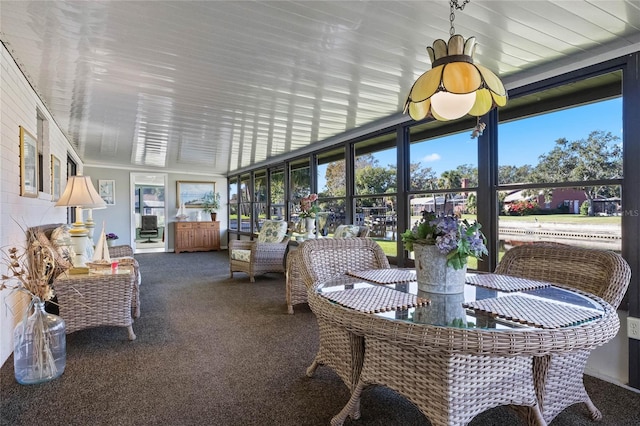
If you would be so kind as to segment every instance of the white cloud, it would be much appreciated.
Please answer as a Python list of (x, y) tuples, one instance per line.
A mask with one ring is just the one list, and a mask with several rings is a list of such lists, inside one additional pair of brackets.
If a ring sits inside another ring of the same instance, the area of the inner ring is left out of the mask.
[(435, 162), (440, 160), (441, 158), (441, 156), (440, 155), (436, 153), (432, 153), (423, 157), (422, 161), (425, 162)]

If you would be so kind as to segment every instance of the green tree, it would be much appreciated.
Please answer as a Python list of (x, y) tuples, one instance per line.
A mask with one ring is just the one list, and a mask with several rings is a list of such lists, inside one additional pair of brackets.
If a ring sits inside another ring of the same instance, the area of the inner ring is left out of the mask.
[(505, 165), (499, 166), (498, 174), (499, 178), (499, 182), (502, 184), (523, 183), (531, 182), (531, 176), (534, 171), (534, 167), (529, 164), (518, 167), (510, 165)]
[(533, 182), (564, 182), (568, 181), (585, 182), (585, 185), (580, 187), (584, 192), (589, 204), (589, 215), (593, 215), (593, 200), (598, 196), (611, 196), (610, 190), (607, 186), (597, 185), (588, 185), (588, 181), (603, 180), (622, 177), (622, 149), (619, 143), (619, 137), (615, 136), (610, 133), (597, 130), (591, 132), (587, 138), (574, 141), (569, 141), (565, 138), (556, 139), (556, 146), (547, 154), (540, 156), (540, 160), (532, 175)]
[(420, 162), (410, 163), (410, 189), (414, 190), (427, 189), (435, 189), (437, 183), (437, 179), (435, 173), (432, 168), (428, 167), (422, 167)]
[(467, 184), (465, 187), (478, 187), (478, 168), (469, 164), (458, 165), (455, 171), (459, 175), (461, 180), (467, 180)]
[[(456, 189), (462, 187), (462, 179), (460, 173), (456, 170), (449, 170), (442, 173), (439, 182), (439, 187), (443, 189)], [(459, 192), (444, 192), (444, 201), (443, 205), (444, 213), (453, 213), (453, 207), (450, 212), (447, 212), (447, 205), (449, 198), (450, 200), (451, 195)]]
[(346, 176), (345, 161), (343, 160), (328, 163), (325, 175), (325, 188), (320, 192), (319, 196), (324, 197), (344, 197), (346, 194)]
[(276, 204), (283, 204), (284, 202), (285, 189), (284, 180), (284, 171), (278, 171), (271, 174), (270, 189), (271, 203)]
[(373, 194), (380, 194), (387, 193), (389, 189), (395, 191), (396, 185), (396, 169), (389, 167), (386, 168), (378, 166), (366, 166), (355, 171), (355, 182), (358, 194), (362, 195)]

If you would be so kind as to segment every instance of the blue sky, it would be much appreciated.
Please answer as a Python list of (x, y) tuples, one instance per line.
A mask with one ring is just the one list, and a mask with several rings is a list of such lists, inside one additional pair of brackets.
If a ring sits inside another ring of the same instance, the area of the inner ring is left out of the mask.
[[(555, 145), (556, 140), (564, 137), (571, 141), (586, 138), (594, 129), (609, 132), (622, 139), (622, 97), (545, 114), (502, 124), (499, 128), (499, 164), (519, 166), (527, 164), (536, 165), (540, 156), (549, 152)], [(420, 160), (424, 167), (431, 167), (438, 177), (444, 171), (455, 169), (458, 165), (467, 164), (477, 166), (477, 140), (470, 138), (471, 129), (457, 134), (425, 142), (412, 144), (411, 149), (412, 162)], [(395, 149), (373, 154), (381, 166), (396, 164)], [(321, 170), (318, 183), (320, 189), (324, 188), (324, 175)]]
[[(605, 101), (505, 123), (499, 126), (499, 164), (519, 166), (527, 164), (533, 165), (537, 164), (539, 156), (548, 153), (555, 145), (556, 140), (564, 137), (571, 141), (586, 138), (593, 130), (602, 130), (622, 138), (622, 98)], [(476, 141), (470, 138), (470, 130), (461, 133), (418, 145), (412, 149), (412, 161), (419, 158), (424, 166), (432, 167), (438, 176), (446, 170), (454, 169), (461, 164), (477, 165), (477, 156)], [(381, 163), (386, 164), (381, 157)]]

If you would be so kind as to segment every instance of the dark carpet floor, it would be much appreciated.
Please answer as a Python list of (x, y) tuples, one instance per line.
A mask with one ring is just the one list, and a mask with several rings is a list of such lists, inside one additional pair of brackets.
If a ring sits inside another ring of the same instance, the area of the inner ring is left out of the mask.
[[(133, 323), (138, 340), (128, 342), (125, 328), (104, 327), (75, 332), (67, 336), (67, 366), (62, 377), (46, 384), (27, 386), (18, 385), (13, 378), (13, 359), (9, 358), (0, 371), (0, 425), (327, 425), (349, 398), (347, 388), (328, 367), (320, 367), (313, 379), (304, 374), (317, 349), (317, 324), (307, 305), (296, 306), (296, 315), (286, 314), (283, 274), (267, 274), (251, 284), (245, 274), (237, 273), (235, 279), (229, 279), (226, 252), (215, 253), (163, 253), (138, 255), (143, 279), (141, 290), (141, 317)], [(590, 377), (585, 377), (587, 389), (605, 417), (601, 423), (590, 422), (583, 404), (572, 406), (559, 415), (551, 425), (640, 425), (640, 394)], [(363, 393), (361, 420), (347, 420), (347, 425), (429, 425), (428, 420), (404, 398), (384, 387), (371, 387)], [(518, 425), (520, 420), (505, 408), (497, 408), (477, 416), (470, 425)]]

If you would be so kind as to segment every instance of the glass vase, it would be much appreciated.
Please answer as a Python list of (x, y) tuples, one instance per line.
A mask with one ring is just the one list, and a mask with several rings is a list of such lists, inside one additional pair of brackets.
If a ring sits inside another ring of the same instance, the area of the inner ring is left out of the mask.
[(66, 364), (66, 334), (65, 322), (61, 317), (46, 312), (44, 303), (36, 297), (32, 303), (32, 313), (27, 312), (24, 319), (14, 328), (14, 369), (16, 381), (21, 384), (35, 384), (50, 381), (60, 376), (64, 371)]

